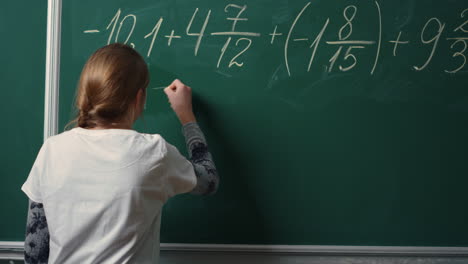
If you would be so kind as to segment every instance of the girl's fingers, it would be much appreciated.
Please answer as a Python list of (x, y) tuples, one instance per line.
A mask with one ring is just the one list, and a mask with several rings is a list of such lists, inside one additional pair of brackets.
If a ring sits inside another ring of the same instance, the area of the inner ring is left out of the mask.
[(176, 89), (176, 85), (174, 83), (175, 82), (171, 83), (168, 87), (167, 86), (164, 90), (167, 95), (169, 92), (174, 92)]

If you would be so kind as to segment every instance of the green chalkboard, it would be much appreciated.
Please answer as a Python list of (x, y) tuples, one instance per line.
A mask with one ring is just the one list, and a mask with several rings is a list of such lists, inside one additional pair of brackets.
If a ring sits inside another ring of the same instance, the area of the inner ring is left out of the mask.
[(99, 47), (112, 42), (125, 42), (134, 46), (146, 58), (151, 74), (147, 106), (143, 119), (135, 126), (140, 132), (159, 133), (182, 150), (185, 146), (179, 125), (161, 89), (152, 89), (167, 85), (176, 77), (193, 87), (195, 111), (208, 140), (222, 179), (219, 193), (210, 197), (180, 196), (170, 201), (164, 208), (161, 236), (162, 242), (187, 243), (340, 245), (419, 246), (468, 246), (468, 218), (466, 188), (468, 184), (468, 67), (466, 63), (468, 35), (468, 6), (465, 0), (399, 0), (395, 1), (319, 0), (309, 2), (296, 0), (222, 1), (207, 0), (187, 1), (144, 0), (130, 1), (63, 1), (61, 58), (60, 127), (64, 127), (73, 116), (72, 107), (76, 84), (82, 67), (89, 55)]
[(2, 102), (0, 106), (0, 112), (2, 116), (2, 127), (0, 134), (2, 141), (0, 152), (0, 158), (2, 162), (0, 169), (1, 182), (0, 189), (0, 210), (2, 214), (0, 222), (0, 241), (24, 241), (27, 206), (27, 196), (19, 189), (27, 177), (43, 140), (44, 87), (46, 32), (47, 1), (3, 1), (0, 10), (0, 33), (3, 39), (0, 43), (1, 57), (0, 76), (2, 92)]

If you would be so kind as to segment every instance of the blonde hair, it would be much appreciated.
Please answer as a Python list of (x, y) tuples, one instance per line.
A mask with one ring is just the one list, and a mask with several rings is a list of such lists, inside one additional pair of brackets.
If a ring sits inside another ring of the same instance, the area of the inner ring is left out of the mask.
[(141, 88), (145, 92), (149, 82), (149, 74), (147, 66), (140, 54), (131, 47), (123, 44), (115, 43), (103, 47), (94, 52), (88, 60), (83, 68), (79, 81), (76, 97), (76, 102), (77, 114), (76, 119), (69, 124), (84, 128), (92, 128), (97, 126), (110, 127), (121, 121), (134, 109), (132, 105), (135, 101), (138, 92)]

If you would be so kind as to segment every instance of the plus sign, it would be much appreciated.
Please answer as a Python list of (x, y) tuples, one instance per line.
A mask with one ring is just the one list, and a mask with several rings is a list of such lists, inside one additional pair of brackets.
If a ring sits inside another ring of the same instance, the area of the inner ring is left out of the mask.
[(268, 34), (272, 36), (271, 40), (271, 44), (273, 44), (275, 37), (276, 36), (281, 36), (282, 34), (283, 33), (278, 33), (276, 32), (277, 28), (277, 26), (275, 26), (274, 31), (275, 32)]
[(399, 44), (407, 44), (410, 42), (408, 41), (400, 41), (401, 35), (402, 32), (400, 31), (396, 41), (389, 41), (390, 43), (394, 43), (393, 56), (396, 56), (396, 52)]
[(181, 38), (181, 36), (174, 35), (174, 30), (172, 30), (170, 35), (167, 35), (164, 37), (168, 38), (168, 46), (170, 46), (173, 38)]

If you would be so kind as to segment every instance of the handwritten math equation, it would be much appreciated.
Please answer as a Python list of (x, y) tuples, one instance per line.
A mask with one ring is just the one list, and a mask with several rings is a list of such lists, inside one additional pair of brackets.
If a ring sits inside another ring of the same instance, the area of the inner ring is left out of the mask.
[[(359, 61), (359, 57), (354, 51), (359, 50), (367, 50), (376, 56), (368, 72), (373, 75), (378, 65), (381, 54), (383, 44), (392, 45), (393, 56), (397, 56), (399, 49), (405, 45), (413, 44), (409, 39), (405, 38), (405, 32), (400, 31), (392, 40), (382, 40), (382, 14), (379, 1), (373, 3), (378, 19), (377, 28), (378, 35), (375, 39), (367, 40), (353, 39), (354, 21), (358, 13), (358, 8), (354, 5), (349, 5), (343, 8), (342, 14), (343, 24), (338, 31), (336, 39), (323, 39), (330, 23), (330, 18), (326, 19), (321, 29), (314, 37), (295, 36), (295, 27), (299, 24), (307, 9), (311, 8), (311, 2), (306, 3), (293, 20), (288, 30), (282, 32), (278, 30), (278, 25), (274, 26), (270, 32), (255, 32), (237, 31), (238, 23), (248, 23), (248, 18), (243, 14), (247, 9), (247, 5), (227, 4), (224, 9), (225, 17), (231, 24), (230, 30), (215, 32), (206, 32), (207, 25), (209, 24), (212, 10), (208, 9), (203, 17), (199, 8), (195, 8), (183, 34), (177, 33), (173, 29), (168, 32), (159, 32), (165, 20), (162, 16), (156, 21), (152, 29), (148, 29), (147, 35), (141, 36), (149, 44), (146, 50), (146, 56), (150, 58), (157, 38), (164, 38), (167, 46), (171, 46), (178, 39), (188, 37), (194, 39), (193, 52), (196, 57), (204, 37), (224, 37), (226, 41), (219, 51), (216, 67), (240, 67), (244, 65), (243, 58), (248, 52), (253, 41), (264, 41), (266, 45), (272, 45), (278, 41), (284, 41), (283, 56), (286, 69), (289, 76), (291, 76), (288, 53), (292, 42), (304, 42), (310, 49), (306, 70), (310, 71), (318, 50), (320, 46), (326, 45), (334, 47), (336, 51), (325, 66), (325, 70), (329, 72), (336, 71), (347, 72), (355, 68)], [(466, 68), (468, 52), (468, 7), (460, 12), (459, 17), (460, 21), (455, 28), (447, 28), (445, 23), (436, 17), (429, 18), (421, 30), (417, 45), (430, 47), (430, 51), (424, 61), (411, 67), (417, 71), (423, 71), (432, 61), (441, 41), (449, 41), (453, 63), (452, 68), (444, 69), (446, 73), (454, 74)], [(92, 29), (85, 30), (84, 34), (108, 33), (107, 45), (113, 42), (121, 42), (135, 47), (133, 33), (137, 23), (137, 16), (133, 14), (123, 14), (120, 8), (107, 24), (104, 30)], [(235, 45), (240, 51), (230, 58), (225, 58), (226, 51), (231, 45)], [(192, 25), (195, 19), (203, 21), (201, 27), (194, 29)], [(125, 32), (125, 36), (121, 35), (122, 26), (130, 27), (129, 31)]]

